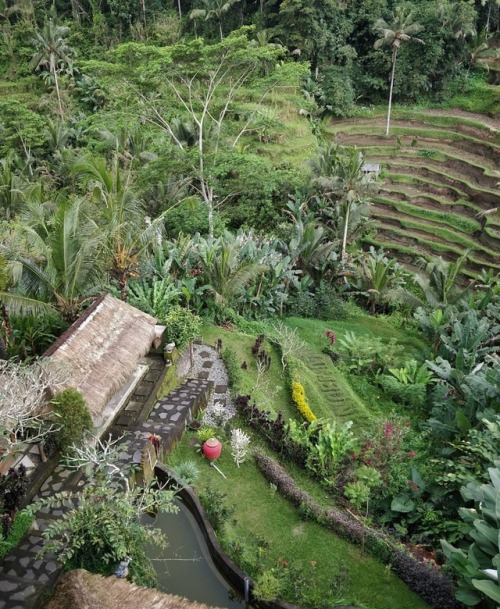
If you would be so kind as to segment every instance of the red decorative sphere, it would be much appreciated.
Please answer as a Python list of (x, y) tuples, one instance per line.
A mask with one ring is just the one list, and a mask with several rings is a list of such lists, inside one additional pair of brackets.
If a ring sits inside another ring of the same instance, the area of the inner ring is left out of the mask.
[(213, 437), (207, 440), (203, 445), (202, 449), (204, 455), (207, 459), (212, 460), (219, 458), (222, 450), (222, 445), (220, 441)]

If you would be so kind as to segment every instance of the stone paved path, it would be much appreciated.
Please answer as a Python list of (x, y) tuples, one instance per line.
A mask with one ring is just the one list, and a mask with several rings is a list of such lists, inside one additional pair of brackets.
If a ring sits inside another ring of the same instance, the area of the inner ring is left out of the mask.
[[(229, 401), (224, 366), (214, 349), (198, 345), (195, 351), (195, 364), (186, 381), (178, 388), (156, 403), (145, 422), (138, 422), (146, 407), (155, 402), (151, 395), (162, 373), (163, 363), (160, 358), (149, 358), (150, 369), (136, 389), (113, 425), (114, 432), (123, 433), (124, 450), (120, 456), (123, 463), (130, 463), (135, 453), (143, 450), (147, 437), (153, 433), (161, 436), (163, 449), (167, 452), (184, 431), (186, 425), (196, 413), (199, 408), (207, 405), (212, 391), (215, 384), (215, 398), (225, 405)], [(58, 578), (61, 568), (54, 555), (45, 555), (41, 560), (37, 555), (45, 543), (41, 534), (48, 525), (62, 514), (61, 510), (46, 508), (36, 514), (35, 524), (22, 541), (19, 547), (10, 552), (0, 563), (0, 609), (39, 609), (46, 601), (46, 586), (52, 586)], [(58, 466), (41, 487), (35, 499), (50, 496), (62, 490), (75, 491), (84, 483), (81, 472)]]

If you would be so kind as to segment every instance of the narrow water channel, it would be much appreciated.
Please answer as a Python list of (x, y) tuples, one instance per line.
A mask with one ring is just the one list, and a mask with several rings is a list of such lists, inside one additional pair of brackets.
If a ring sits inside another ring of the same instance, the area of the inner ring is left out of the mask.
[(235, 598), (230, 586), (224, 579), (217, 570), (211, 559), (208, 548), (193, 516), (187, 507), (181, 502), (177, 502), (179, 509), (178, 514), (159, 513), (155, 519), (150, 521), (165, 534), (168, 540), (168, 546), (164, 548), (152, 545), (147, 546), (147, 552), (154, 565), (157, 575), (157, 588), (162, 591), (180, 596), (212, 606), (230, 609), (245, 609), (245, 601)]

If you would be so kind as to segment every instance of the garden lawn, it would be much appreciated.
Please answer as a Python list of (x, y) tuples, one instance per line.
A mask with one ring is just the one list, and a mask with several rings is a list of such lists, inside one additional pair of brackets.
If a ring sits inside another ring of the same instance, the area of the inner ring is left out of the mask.
[[(203, 342), (214, 347), (218, 338), (222, 340), (222, 350), (229, 348), (235, 357), (236, 367), (239, 373), (236, 385), (231, 389), (233, 396), (240, 394), (245, 395), (250, 394), (260, 408), (270, 411), (276, 415), (280, 410), (287, 417), (294, 413), (291, 407), (281, 364), (281, 357), (277, 349), (266, 340), (261, 344), (271, 357), (271, 367), (263, 376), (259, 384), (257, 380), (257, 361), (251, 351), (257, 337), (262, 332), (258, 331), (254, 334), (243, 333), (236, 329), (228, 330), (218, 326), (210, 325), (205, 325), (202, 330)], [(247, 365), (247, 370), (240, 369), (244, 361)]]
[[(229, 442), (223, 439), (223, 452), (217, 464), (228, 478), (222, 478), (188, 442), (193, 436), (187, 433), (167, 460), (169, 466), (191, 459), (198, 465), (201, 473), (196, 485), (196, 492), (201, 495), (207, 485), (227, 495), (225, 499), (226, 504), (235, 508), (235, 513), (226, 525), (223, 543), (237, 543), (241, 549), (241, 556), (245, 565), (256, 561), (258, 541), (263, 540), (267, 548), (259, 553), (259, 563), (263, 569), (273, 568), (284, 560), (292, 568), (304, 570), (311, 583), (311, 596), (324, 602), (329, 596), (329, 590), (334, 591), (330, 603), (352, 603), (360, 608), (379, 609), (423, 609), (429, 606), (410, 590), (383, 564), (315, 523), (301, 520), (296, 509), (275, 492), (260, 473), (251, 459), (237, 468), (231, 456)], [(258, 575), (254, 566), (254, 572), (249, 572), (252, 577)]]
[(0, 538), (0, 559), (7, 555), (10, 551), (18, 546), (21, 540), (30, 527), (33, 521), (33, 517), (23, 510), (21, 510), (16, 514), (13, 525), (8, 537), (6, 539)]

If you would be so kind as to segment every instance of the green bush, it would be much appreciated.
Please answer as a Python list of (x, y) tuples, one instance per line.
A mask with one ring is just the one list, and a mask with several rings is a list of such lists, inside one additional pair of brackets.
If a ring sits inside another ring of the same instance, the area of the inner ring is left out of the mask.
[(201, 318), (190, 311), (180, 306), (173, 306), (163, 320), (166, 326), (165, 335), (165, 339), (166, 343), (175, 342), (178, 349), (182, 349), (200, 332), (202, 324)]
[(226, 368), (228, 376), (229, 385), (237, 391), (241, 384), (242, 379), (242, 375), (241, 368), (238, 362), (238, 358), (235, 352), (232, 349), (225, 347), (222, 353), (222, 359)]
[(206, 513), (208, 519), (217, 535), (221, 535), (223, 532), (224, 526), (234, 513), (236, 507), (232, 506), (227, 506), (224, 500), (228, 496), (224, 493), (222, 493), (207, 485), (203, 494), (200, 494), (200, 500)]
[(289, 298), (286, 305), (287, 315), (301, 317), (329, 320), (345, 321), (350, 317), (349, 306), (349, 302), (342, 298), (335, 289), (326, 284), (322, 283), (314, 293), (306, 293), (302, 292)]
[(426, 385), (422, 384), (406, 384), (402, 383), (392, 376), (386, 375), (380, 375), (377, 379), (385, 394), (396, 403), (401, 403), (412, 408), (420, 408), (424, 405), (426, 397)]
[(56, 444), (59, 450), (63, 451), (73, 444), (80, 444), (86, 432), (92, 430), (93, 424), (90, 412), (81, 393), (77, 390), (72, 388), (67, 388), (62, 391), (51, 400), (53, 411), (56, 417), (56, 424), (61, 427), (55, 432), (55, 438)]
[(276, 599), (280, 594), (282, 589), (282, 585), (279, 578), (278, 578), (271, 568), (264, 571), (257, 577), (253, 591), (254, 597), (261, 601), (271, 601)]

